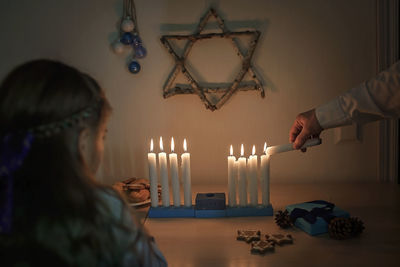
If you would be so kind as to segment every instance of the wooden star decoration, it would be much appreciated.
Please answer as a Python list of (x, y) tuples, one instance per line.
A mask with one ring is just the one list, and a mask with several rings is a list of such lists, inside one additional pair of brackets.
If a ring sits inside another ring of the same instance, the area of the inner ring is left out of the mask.
[[(265, 93), (261, 83), (255, 73), (251, 64), (251, 60), (260, 35), (260, 31), (252, 31), (230, 32), (225, 25), (224, 20), (222, 20), (215, 10), (211, 8), (200, 21), (194, 34), (188, 35), (165, 35), (160, 38), (161, 42), (172, 56), (175, 62), (175, 66), (165, 84), (163, 90), (163, 96), (166, 98), (179, 94), (197, 94), (208, 109), (212, 111), (219, 109), (226, 103), (235, 92), (240, 91), (256, 90), (260, 91), (261, 97), (265, 97)], [(233, 46), (236, 53), (242, 61), (241, 68), (232, 82), (230, 82), (228, 87), (207, 88), (202, 86), (198, 82), (186, 67), (185, 62), (195, 42), (199, 40), (209, 39), (211, 38), (225, 38), (229, 39)], [(201, 33), (212, 15), (215, 18), (222, 33)], [(252, 38), (246, 54), (240, 50), (237, 38), (243, 36)], [(175, 40), (187, 40), (187, 43), (183, 51), (181, 56), (174, 50), (171, 41)], [(173, 85), (179, 73), (182, 74), (190, 85), (184, 88)], [(206, 97), (206, 94), (214, 94), (217, 93), (223, 93), (214, 104)], [(253, 83), (247, 84), (242, 83), (243, 78), (248, 73)]]

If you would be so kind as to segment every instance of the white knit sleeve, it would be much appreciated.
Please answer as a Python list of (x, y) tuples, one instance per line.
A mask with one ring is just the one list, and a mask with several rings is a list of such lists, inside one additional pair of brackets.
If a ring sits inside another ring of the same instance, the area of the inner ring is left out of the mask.
[(358, 86), (348, 91), (329, 102), (316, 108), (316, 116), (322, 128), (325, 129), (351, 124), (353, 121), (360, 124), (384, 118), (400, 117), (400, 62), (397, 62), (388, 69), (380, 73), (374, 78), (368, 81), (364, 82)]

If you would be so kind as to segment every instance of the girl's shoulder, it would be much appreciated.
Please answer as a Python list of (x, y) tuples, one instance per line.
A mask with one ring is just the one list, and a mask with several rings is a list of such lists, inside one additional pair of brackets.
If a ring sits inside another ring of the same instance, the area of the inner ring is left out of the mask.
[(97, 189), (96, 190), (99, 199), (101, 203), (99, 203), (99, 209), (101, 212), (105, 212), (112, 215), (116, 218), (120, 218), (122, 217), (124, 213), (126, 213), (128, 208), (126, 203), (119, 194), (118, 192), (111, 188), (102, 186)]

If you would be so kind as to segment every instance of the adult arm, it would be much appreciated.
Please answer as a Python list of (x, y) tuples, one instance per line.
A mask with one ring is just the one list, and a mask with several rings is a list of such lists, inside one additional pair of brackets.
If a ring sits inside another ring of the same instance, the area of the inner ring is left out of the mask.
[(380, 73), (374, 78), (365, 82), (354, 88), (340, 95), (329, 102), (316, 108), (300, 114), (297, 116), (289, 134), (290, 142), (293, 142), (293, 148), (299, 149), (310, 136), (318, 136), (322, 130), (357, 123), (361, 124), (385, 118), (396, 117), (400, 117), (400, 61), (399, 61), (386, 70)]
[(348, 91), (329, 102), (316, 108), (315, 112), (317, 120), (323, 129), (327, 129), (351, 124), (353, 122), (362, 124), (368, 122), (385, 118), (396, 117), (400, 117), (400, 62), (397, 62), (388, 69), (380, 73), (374, 78), (368, 81), (364, 82), (358, 86)]

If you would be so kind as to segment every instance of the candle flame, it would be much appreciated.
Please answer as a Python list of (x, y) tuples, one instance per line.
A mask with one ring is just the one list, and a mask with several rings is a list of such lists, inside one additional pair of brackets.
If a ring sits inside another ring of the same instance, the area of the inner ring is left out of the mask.
[(253, 157), (255, 154), (255, 145), (253, 145), (252, 152)]
[(174, 152), (174, 147), (175, 147), (174, 143), (174, 139), (172, 136), (171, 141), (171, 152)]
[(160, 150), (163, 151), (163, 144), (162, 137), (160, 137), (160, 144), (159, 142), (160, 146)]
[(267, 147), (267, 143), (265, 141), (264, 146), (263, 152), (266, 153)]
[(153, 152), (154, 145), (153, 140), (154, 139), (151, 139), (150, 148), (150, 152)]
[(230, 156), (234, 155), (233, 154), (233, 148), (231, 144), (230, 146)]
[(244, 148), (242, 143), (241, 145), (241, 157), (243, 157), (244, 153)]
[(188, 151), (187, 150), (187, 143), (186, 139), (184, 139), (183, 146), (184, 152)]

